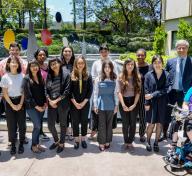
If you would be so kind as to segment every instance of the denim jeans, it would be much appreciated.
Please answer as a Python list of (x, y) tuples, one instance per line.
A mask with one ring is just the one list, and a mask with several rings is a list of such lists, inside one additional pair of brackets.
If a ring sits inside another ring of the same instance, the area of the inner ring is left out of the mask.
[(35, 109), (28, 109), (26, 110), (33, 124), (32, 140), (32, 146), (34, 146), (38, 144), (39, 144), (39, 137), (41, 126), (41, 119), (43, 118), (44, 112), (40, 112), (38, 111), (34, 108)]

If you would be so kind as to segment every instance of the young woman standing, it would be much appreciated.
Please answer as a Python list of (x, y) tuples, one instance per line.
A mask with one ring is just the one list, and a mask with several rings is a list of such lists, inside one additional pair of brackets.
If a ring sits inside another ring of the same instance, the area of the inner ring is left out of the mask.
[[(90, 106), (90, 102), (89, 101), (91, 97), (93, 88), (92, 77), (88, 74), (86, 62), (85, 58), (83, 56), (79, 56), (79, 57), (75, 59), (74, 65), (71, 77), (71, 103), (72, 101), (71, 108), (71, 112), (73, 127), (73, 136), (75, 137), (75, 141), (74, 148), (77, 149), (79, 148), (80, 141), (83, 148), (87, 148), (86, 137), (87, 133), (88, 119), (89, 110)], [(79, 135), (80, 134), (79, 130), (79, 126), (81, 123), (81, 139)]]
[[(39, 48), (35, 53), (34, 56), (38, 63), (40, 68), (40, 72), (45, 83), (46, 81), (46, 80), (48, 72), (48, 64), (46, 63), (45, 62), (48, 57), (48, 52), (47, 50), (43, 48)], [(43, 131), (43, 117), (42, 115), (41, 123), (40, 134), (39, 136), (41, 140), (49, 140), (49, 138)]]
[(20, 62), (18, 57), (12, 56), (8, 58), (6, 65), (6, 72), (7, 72), (2, 78), (1, 82), (1, 86), (3, 90), (3, 96), (5, 100), (5, 110), (7, 123), (9, 140), (11, 143), (11, 149), (10, 151), (11, 155), (17, 154), (16, 153), (16, 148), (15, 143), (16, 145), (16, 140), (15, 135), (16, 137), (17, 125), (19, 128), (19, 137), (20, 145), (19, 143), (18, 153), (21, 154), (25, 151), (24, 150), (23, 144), (25, 139), (26, 125), (25, 126), (26, 121), (25, 110), (23, 106), (24, 99), (24, 95), (22, 90), (22, 86), (23, 76)]
[[(52, 58), (54, 59), (49, 60), (49, 70), (46, 83), (46, 87), (48, 103), (48, 127), (54, 139), (54, 143), (48, 148), (51, 150), (57, 148), (57, 153), (58, 153), (62, 152), (64, 148), (65, 138), (67, 123), (67, 116), (69, 112), (69, 105), (70, 99), (69, 101), (70, 89), (70, 76), (68, 72), (65, 68), (62, 68), (62, 65), (60, 59), (56, 58)], [(58, 134), (55, 127), (55, 124), (57, 117), (58, 116), (60, 124), (60, 138), (59, 140)]]
[(117, 84), (116, 80), (117, 76), (114, 72), (114, 68), (113, 63), (109, 60), (103, 62), (100, 76), (96, 78), (94, 85), (94, 110), (97, 115), (98, 113), (98, 137), (99, 149), (102, 151), (109, 148), (112, 140), (112, 129), (113, 117), (115, 113), (117, 113), (118, 102), (117, 91)]
[(119, 108), (122, 119), (122, 123), (123, 127), (122, 127), (124, 139), (125, 148), (133, 148), (133, 142), (135, 137), (136, 127), (136, 121), (138, 113), (138, 103), (140, 95), (141, 89), (141, 79), (139, 74), (137, 70), (135, 61), (131, 59), (127, 59), (124, 63), (123, 68), (123, 70), (119, 77), (119, 94), (118, 92), (120, 104)]
[(33, 124), (32, 140), (32, 144), (31, 149), (34, 153), (38, 153), (46, 151), (45, 150), (45, 148), (40, 145), (39, 144), (39, 138), (41, 126), (41, 122), (45, 111), (46, 105), (45, 87), (45, 83), (42, 77), (39, 64), (36, 60), (33, 60), (29, 62), (27, 70), (27, 74), (24, 78), (22, 88), (23, 86), (24, 91), (25, 101), (26, 110)]
[(147, 129), (146, 131), (147, 135), (147, 143), (146, 147), (147, 151), (151, 151), (152, 149), (150, 140), (155, 126), (156, 124), (156, 135), (154, 144), (153, 148), (155, 152), (159, 151), (158, 141), (160, 137), (162, 125), (165, 123), (166, 118), (167, 106), (168, 100), (167, 95), (170, 83), (169, 81), (168, 72), (166, 72), (163, 68), (163, 60), (161, 56), (156, 55), (152, 58), (152, 62), (153, 70), (147, 73), (145, 77), (144, 88), (145, 86), (145, 105), (146, 113)]
[[(67, 69), (70, 74), (72, 72), (75, 58), (74, 52), (72, 47), (70, 46), (65, 46), (62, 48), (61, 55), (62, 66)], [(71, 115), (69, 110), (69, 113), (67, 117), (67, 127), (66, 136), (69, 140), (73, 140), (73, 136), (72, 131), (73, 131), (72, 126), (73, 126), (72, 124), (72, 120)], [(70, 125), (71, 123), (71, 127), (70, 129)]]

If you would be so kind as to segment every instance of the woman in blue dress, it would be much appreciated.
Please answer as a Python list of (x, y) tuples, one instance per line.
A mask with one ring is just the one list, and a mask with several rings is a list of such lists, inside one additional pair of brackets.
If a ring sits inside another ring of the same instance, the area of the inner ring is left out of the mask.
[(112, 127), (113, 117), (115, 113), (117, 113), (118, 102), (117, 93), (117, 84), (116, 80), (117, 76), (114, 72), (114, 68), (113, 63), (109, 60), (103, 62), (102, 67), (101, 76), (97, 77), (95, 81), (94, 88), (94, 110), (96, 114), (98, 114), (99, 121), (98, 130), (98, 138), (99, 148), (102, 152), (110, 147), (110, 143), (112, 140)]

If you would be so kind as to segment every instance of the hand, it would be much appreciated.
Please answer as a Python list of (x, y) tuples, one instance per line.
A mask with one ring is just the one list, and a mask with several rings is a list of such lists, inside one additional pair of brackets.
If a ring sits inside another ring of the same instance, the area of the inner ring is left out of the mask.
[(136, 106), (136, 104), (131, 105), (128, 109), (130, 111), (132, 111)]
[(97, 115), (98, 114), (98, 110), (95, 106), (94, 111)]
[(85, 106), (87, 102), (85, 101), (84, 101), (80, 103), (81, 109)]
[(43, 112), (44, 110), (44, 108), (39, 106), (35, 106), (35, 109), (40, 112)]
[(55, 103), (56, 102), (51, 100), (50, 99), (49, 104), (52, 108), (57, 108), (57, 104)]
[(145, 99), (148, 100), (152, 99), (153, 98), (152, 94), (145, 94)]
[(114, 110), (114, 114), (116, 114), (118, 110), (118, 106), (115, 106)]
[(150, 106), (149, 105), (145, 105), (145, 110), (148, 111), (150, 110)]
[(22, 104), (18, 104), (17, 107), (18, 111), (21, 110), (21, 109), (23, 105)]
[(123, 106), (122, 106), (124, 111), (128, 112), (129, 110), (129, 108), (125, 105)]
[(80, 103), (75, 103), (75, 105), (78, 110), (82, 109), (82, 107)]
[(18, 111), (18, 109), (17, 105), (12, 104), (10, 105), (13, 110)]

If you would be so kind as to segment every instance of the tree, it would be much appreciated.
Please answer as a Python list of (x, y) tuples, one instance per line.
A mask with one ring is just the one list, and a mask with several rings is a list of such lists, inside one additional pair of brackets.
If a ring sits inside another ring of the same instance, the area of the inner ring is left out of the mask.
[(165, 42), (167, 35), (163, 26), (159, 26), (161, 27), (157, 27), (155, 30), (154, 41), (153, 46), (153, 50), (154, 50), (156, 54), (162, 55), (165, 54)]
[[(177, 36), (178, 41), (180, 39), (188, 40), (187, 41), (189, 42), (189, 46), (192, 46), (192, 25), (187, 22), (184, 20), (180, 20), (178, 27)], [(192, 55), (192, 47), (190, 47), (189, 50), (189, 55)]]

